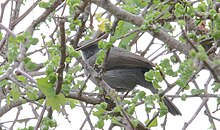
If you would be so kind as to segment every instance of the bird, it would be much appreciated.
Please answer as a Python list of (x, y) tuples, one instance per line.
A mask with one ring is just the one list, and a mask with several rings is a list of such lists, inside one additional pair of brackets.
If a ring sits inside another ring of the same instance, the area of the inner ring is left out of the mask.
[[(144, 74), (149, 71), (152, 70), (155, 65), (151, 62), (145, 58), (129, 51), (122, 48), (116, 47), (111, 47), (104, 65), (104, 70), (101, 75), (101, 77), (110, 87), (114, 89), (118, 92), (124, 92), (133, 90), (137, 85), (139, 85), (150, 90), (153, 94), (157, 94), (158, 90), (154, 87), (153, 86), (151, 82), (145, 80), (145, 78)], [(100, 50), (97, 43), (93, 43), (95, 44), (89, 44), (88, 46), (84, 45), (83, 47), (80, 47), (81, 53), (82, 51), (83, 58), (90, 66), (94, 66), (96, 62), (96, 58), (98, 53)], [(164, 96), (163, 101), (167, 107), (169, 112), (174, 116), (178, 115), (182, 115), (179, 109), (173, 104), (171, 100)], [(90, 80), (97, 85), (97, 80), (94, 78), (90, 76)], [(89, 73), (88, 70), (84, 68), (85, 73), (88, 77)]]

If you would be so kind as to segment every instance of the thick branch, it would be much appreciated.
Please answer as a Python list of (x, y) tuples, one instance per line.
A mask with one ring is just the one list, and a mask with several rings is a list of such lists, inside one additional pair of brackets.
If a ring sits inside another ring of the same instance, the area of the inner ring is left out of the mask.
[[(114, 15), (118, 18), (122, 20), (126, 21), (140, 27), (140, 26), (144, 24), (144, 18), (140, 16), (132, 14), (126, 11), (121, 9), (107, 0), (91, 0), (91, 2), (103, 8), (108, 11)], [(172, 49), (176, 50), (182, 52), (180, 53), (188, 54), (190, 49), (190, 45), (186, 44), (184, 44), (181, 42), (177, 40), (171, 36), (166, 32), (165, 32), (161, 29), (157, 29), (157, 31), (153, 31), (156, 29), (153, 25), (152, 28), (151, 26), (149, 31), (148, 29), (148, 33), (152, 34), (155, 38), (157, 38), (165, 43), (169, 47)]]

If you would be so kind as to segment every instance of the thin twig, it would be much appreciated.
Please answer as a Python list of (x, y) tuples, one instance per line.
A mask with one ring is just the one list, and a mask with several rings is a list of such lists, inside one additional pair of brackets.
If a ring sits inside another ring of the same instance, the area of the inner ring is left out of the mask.
[(189, 126), (199, 113), (201, 110), (205, 105), (209, 98), (207, 97), (203, 99), (203, 102), (202, 102), (197, 110), (188, 122), (185, 122), (183, 127), (182, 130), (186, 130), (188, 126)]
[[(89, 124), (90, 125), (90, 128), (91, 130), (95, 130), (95, 129), (92, 123), (90, 118), (90, 115), (91, 113), (89, 113), (87, 112), (86, 108), (84, 105), (81, 101), (80, 104), (84, 112), (85, 115), (86, 115), (86, 121), (88, 121)], [(80, 130), (83, 128), (83, 125), (81, 127)], [(85, 124), (83, 123), (83, 124)]]
[(86, 84), (91, 76), (91, 74), (89, 74), (86, 79), (82, 87), (81, 89), (80, 87), (79, 95), (81, 96), (83, 91), (86, 86)]
[(34, 9), (38, 4), (41, 0), (38, 0), (34, 3), (33, 4), (29, 9), (28, 7), (28, 10), (19, 17), (13, 21), (14, 22), (10, 25), (15, 26), (19, 23), (19, 22), (25, 18), (30, 12), (34, 10)]
[(60, 50), (60, 59), (59, 68), (57, 69), (58, 77), (56, 89), (56, 94), (59, 94), (61, 91), (62, 86), (63, 82), (63, 72), (65, 67), (66, 51), (66, 40), (65, 29), (65, 25), (64, 27), (65, 22), (61, 20), (59, 21), (60, 33), (60, 39), (61, 43)]
[(45, 102), (41, 112), (37, 120), (37, 124), (35, 125), (34, 130), (38, 130), (38, 129), (43, 118), (43, 116), (47, 107), (46, 104), (46, 102)]
[[(87, 121), (87, 117), (86, 117), (81, 126), (79, 130), (83, 130), (83, 128), (85, 124)], [(92, 107), (89, 112), (88, 115), (91, 115), (92, 111), (94, 107)]]

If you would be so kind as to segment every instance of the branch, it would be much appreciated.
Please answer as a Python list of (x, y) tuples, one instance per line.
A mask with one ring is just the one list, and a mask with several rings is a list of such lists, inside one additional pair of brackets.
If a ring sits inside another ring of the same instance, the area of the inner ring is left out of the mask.
[(26, 32), (29, 32), (32, 36), (35, 27), (41, 23), (41, 22), (45, 21), (46, 18), (60, 5), (65, 1), (63, 0), (56, 0), (53, 4), (44, 11), (37, 19), (33, 21), (31, 25), (26, 29)]
[(33, 10), (38, 4), (41, 0), (37, 0), (28, 10), (19, 17), (13, 21), (13, 24), (12, 22), (11, 26), (15, 26), (22, 20), (32, 11), (33, 11)]
[(46, 104), (46, 102), (45, 102), (41, 112), (40, 115), (37, 120), (38, 120), (36, 126), (35, 124), (34, 130), (38, 130), (38, 129), (43, 118), (43, 116), (47, 107)]
[(204, 98), (202, 103), (201, 103), (199, 107), (192, 117), (188, 122), (185, 122), (183, 127), (182, 130), (186, 130), (186, 129), (191, 122), (192, 124), (192, 122), (196, 117), (201, 110), (203, 106), (204, 107), (207, 101), (208, 101), (208, 97), (207, 97), (205, 98)]
[[(19, 106), (28, 102), (32, 102), (45, 98), (45, 97), (42, 93), (38, 93), (38, 98), (35, 100), (27, 100), (19, 99), (18, 101), (14, 102), (12, 101), (9, 106), (8, 104), (5, 105), (0, 107), (0, 117), (2, 117), (2, 116), (13, 108)], [(81, 96), (77, 93), (79, 92), (70, 92), (67, 96), (65, 93), (66, 98), (76, 99), (77, 100), (85, 102), (88, 104), (94, 104), (92, 105), (101, 104), (99, 103), (103, 102), (103, 100), (99, 98), (95, 98), (90, 96), (87, 96), (83, 94)]]
[(88, 113), (86, 109), (86, 108), (82, 102), (80, 102), (82, 108), (86, 116), (86, 122), (87, 120), (90, 126), (91, 130), (95, 130), (95, 129), (91, 121), (90, 116), (91, 113)]
[(65, 25), (64, 27), (65, 22), (62, 20), (59, 21), (60, 31), (60, 38), (61, 42), (60, 51), (61, 55), (60, 53), (60, 60), (59, 67), (57, 71), (58, 75), (58, 79), (56, 89), (56, 94), (59, 94), (60, 93), (63, 82), (63, 72), (65, 67), (66, 51), (66, 42), (65, 29)]
[[(123, 10), (110, 2), (109, 0), (91, 0), (91, 2), (103, 8), (114, 15), (118, 18), (122, 20), (126, 21), (135, 25), (139, 27), (144, 24), (144, 18), (140, 16), (132, 14), (124, 10)], [(149, 30), (147, 32), (149, 33), (156, 38), (157, 38), (165, 43), (169, 47), (173, 49), (181, 52), (185, 54), (188, 54), (191, 47), (187, 44), (183, 44), (183, 43), (175, 39), (166, 32), (165, 32), (161, 29), (157, 28), (153, 26), (151, 26)], [(156, 28), (156, 32), (155, 30)]]
[[(10, 105), (7, 104), (1, 107), (0, 108), (0, 117), (2, 117), (2, 116), (13, 108), (19, 106), (28, 102), (32, 102), (34, 100), (29, 100), (19, 99), (18, 101), (14, 102), (15, 101), (10, 102)], [(46, 97), (41, 93), (38, 93), (38, 99), (37, 97), (36, 101), (41, 99)]]
[(3, 29), (8, 33), (14, 37), (17, 35), (12, 31), (6, 27), (1, 23), (0, 24), (0, 29)]
[[(110, 87), (104, 80), (100, 78), (97, 72), (87, 63), (83, 60), (79, 59), (77, 59), (88, 71), (91, 75), (92, 78), (96, 79), (98, 86), (102, 87), (105, 91), (115, 103), (118, 106), (122, 108), (122, 104), (124, 103), (121, 102), (121, 98), (117, 95), (116, 90)], [(120, 114), (122, 115), (123, 119), (125, 119), (128, 123), (127, 125), (131, 128), (133, 128), (133, 124), (132, 126), (131, 121), (129, 117), (126, 112), (122, 109), (121, 108)]]
[[(25, 43), (21, 43), (20, 46), (20, 53), (17, 58), (17, 60), (13, 62), (9, 68), (5, 71), (5, 73), (0, 76), (0, 81), (3, 80), (13, 73), (14, 69), (18, 67), (19, 66), (21, 61), (23, 61), (24, 58), (27, 51), (26, 46), (25, 48), (26, 43), (30, 42), (27, 40), (26, 39)], [(44, 11), (42, 15), (37, 18), (26, 30), (26, 32), (28, 32), (32, 35), (33, 35), (34, 29), (35, 27), (47, 18), (47, 16), (51, 14), (64, 0), (58, 0), (54, 2), (49, 8)]]
[(5, 8), (5, 7), (8, 3), (10, 0), (9, 0), (5, 1), (5, 2), (1, 4), (1, 10), (0, 23), (2, 22), (4, 14)]

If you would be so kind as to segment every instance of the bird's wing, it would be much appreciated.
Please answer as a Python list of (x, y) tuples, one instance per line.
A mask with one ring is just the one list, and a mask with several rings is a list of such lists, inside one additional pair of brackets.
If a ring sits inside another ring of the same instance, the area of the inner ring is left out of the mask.
[(124, 49), (116, 47), (112, 47), (108, 56), (106, 66), (105, 64), (105, 69), (107, 70), (121, 68), (140, 68), (149, 69), (147, 70), (153, 69), (154, 65), (153, 63), (149, 61), (145, 58), (130, 52)]

